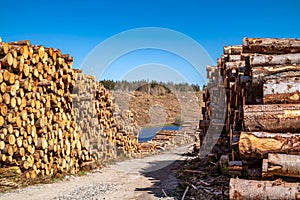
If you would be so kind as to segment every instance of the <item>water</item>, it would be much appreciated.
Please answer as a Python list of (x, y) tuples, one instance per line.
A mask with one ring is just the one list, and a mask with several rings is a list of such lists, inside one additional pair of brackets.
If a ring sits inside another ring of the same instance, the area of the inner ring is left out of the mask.
[(154, 138), (156, 134), (157, 131), (162, 130), (180, 130), (181, 128), (181, 126), (175, 125), (165, 125), (167, 126), (151, 127), (146, 127), (142, 128), (139, 134), (138, 139), (139, 142), (146, 142)]

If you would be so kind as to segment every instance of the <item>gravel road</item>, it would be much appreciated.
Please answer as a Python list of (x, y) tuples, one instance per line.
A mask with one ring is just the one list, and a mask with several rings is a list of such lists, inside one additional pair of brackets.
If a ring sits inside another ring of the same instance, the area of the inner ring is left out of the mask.
[(171, 196), (170, 194), (177, 184), (177, 180), (174, 175), (175, 171), (174, 168), (180, 164), (185, 158), (181, 155), (188, 151), (189, 146), (184, 146), (160, 154), (138, 159), (124, 161), (107, 167), (93, 173), (89, 173), (88, 175), (79, 177), (67, 177), (62, 181), (51, 184), (37, 185), (15, 190), (9, 193), (0, 194), (0, 199), (6, 200), (10, 199), (14, 200), (29, 199), (35, 200), (53, 199), (57, 200), (66, 199), (79, 199), (96, 199), (109, 200), (114, 199), (123, 200), (134, 200), (174, 199), (165, 195)]

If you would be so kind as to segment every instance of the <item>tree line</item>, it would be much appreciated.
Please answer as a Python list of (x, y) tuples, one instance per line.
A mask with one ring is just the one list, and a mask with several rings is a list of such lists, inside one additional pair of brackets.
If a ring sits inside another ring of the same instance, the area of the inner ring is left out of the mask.
[(150, 93), (169, 93), (173, 90), (174, 91), (200, 91), (200, 86), (196, 84), (181, 83), (167, 82), (167, 83), (155, 81), (148, 81), (144, 80), (132, 81), (122, 80), (118, 81), (112, 80), (105, 80), (105, 79), (100, 81), (104, 86), (106, 88), (112, 91), (126, 91), (124, 92), (138, 91)]

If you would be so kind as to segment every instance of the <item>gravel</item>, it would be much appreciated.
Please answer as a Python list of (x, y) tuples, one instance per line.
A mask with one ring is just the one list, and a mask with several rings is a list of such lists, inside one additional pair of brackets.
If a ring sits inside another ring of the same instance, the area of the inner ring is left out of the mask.
[[(108, 200), (155, 200), (159, 199), (164, 200), (174, 200), (174, 198), (164, 196), (172, 196), (172, 191), (176, 186), (178, 181), (172, 174), (172, 167), (175, 162), (181, 160), (181, 161), (186, 157), (180, 156), (188, 151), (188, 146), (185, 146), (160, 154), (143, 158), (124, 161), (83, 176), (68, 176), (64, 178), (64, 180), (51, 184), (35, 185), (5, 193), (0, 194), (0, 200), (21, 200), (19, 199), (38, 200), (42, 199), (45, 200), (83, 200), (87, 199)], [(162, 189), (164, 189), (165, 194), (163, 194)]]
[(83, 186), (71, 191), (72, 192), (65, 193), (54, 198), (56, 200), (96, 200), (100, 199), (105, 195), (111, 192), (115, 192), (117, 190), (116, 185), (117, 184), (91, 184), (89, 185)]

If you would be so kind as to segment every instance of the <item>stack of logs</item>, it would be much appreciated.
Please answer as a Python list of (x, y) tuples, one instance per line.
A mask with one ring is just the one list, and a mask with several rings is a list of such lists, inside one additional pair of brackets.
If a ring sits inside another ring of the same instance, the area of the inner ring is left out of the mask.
[(59, 49), (46, 48), (42, 46), (30, 45), (29, 41), (19, 41), (21, 42), (4, 43), (0, 43), (0, 57), (1, 71), (0, 76), (1, 98), (0, 135), (1, 165), (16, 165), (26, 172), (26, 177), (35, 177), (39, 174), (44, 175), (49, 175), (58, 173), (69, 172), (76, 173), (79, 169), (81, 163), (92, 159), (88, 151), (82, 147), (76, 129), (76, 124), (72, 112), (72, 89), (75, 84), (76, 75), (72, 68), (73, 58), (66, 54), (62, 54)]
[(30, 41), (23, 41), (7, 43), (0, 41), (0, 167), (13, 166), (18, 166), (27, 177), (34, 178), (38, 175), (52, 175), (58, 173), (76, 173), (87, 163), (93, 162), (95, 158), (102, 159), (108, 157), (115, 157), (119, 151), (129, 154), (138, 152), (137, 129), (131, 113), (126, 111), (120, 113), (117, 108), (113, 108), (110, 93), (101, 85), (95, 81), (93, 77), (82, 74), (80, 70), (72, 69), (73, 58), (66, 54), (62, 54), (59, 49), (47, 48), (42, 46), (30, 45)]
[[(300, 178), (300, 127), (299, 123), (300, 113), (300, 40), (294, 39), (274, 39), (244, 38), (242, 46), (230, 46), (224, 47), (224, 53), (216, 66), (211, 66), (207, 68), (210, 81), (204, 96), (206, 103), (203, 109), (204, 118), (200, 122), (200, 126), (204, 131), (204, 136), (211, 122), (215, 111), (219, 111), (221, 105), (215, 100), (224, 87), (226, 94), (226, 114), (220, 138), (228, 138), (222, 149), (216, 145), (214, 151), (222, 163), (226, 163), (228, 175), (261, 180), (259, 181), (252, 181), (240, 179), (230, 179), (230, 199), (254, 198), (269, 199), (296, 199), (300, 197), (298, 180), (293, 178)], [(285, 181), (271, 181), (280, 176)], [(285, 177), (291, 177), (294, 182), (286, 182)]]
[(78, 130), (81, 134), (81, 138), (82, 142), (92, 154), (95, 159), (105, 161), (117, 158), (120, 154), (127, 156), (131, 156), (131, 153), (138, 153), (138, 139), (137, 141), (138, 128), (131, 112), (127, 110), (121, 111), (116, 104), (113, 103), (112, 95), (101, 83), (96, 81), (94, 76), (86, 75), (77, 70), (77, 74), (76, 85), (73, 91), (73, 110), (75, 111), (76, 121), (78, 125)]

